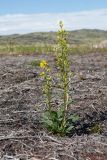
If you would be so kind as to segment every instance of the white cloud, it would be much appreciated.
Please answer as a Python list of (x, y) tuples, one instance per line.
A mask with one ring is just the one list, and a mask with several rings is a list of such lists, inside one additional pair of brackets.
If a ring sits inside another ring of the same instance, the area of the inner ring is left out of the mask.
[(25, 33), (43, 31), (54, 31), (58, 29), (58, 23), (60, 20), (64, 21), (65, 27), (65, 28), (69, 30), (73, 30), (85, 28), (90, 29), (102, 29), (107, 30), (107, 9), (98, 9), (100, 10), (86, 11), (77, 12), (63, 13), (48, 13), (30, 14), (18, 14), (4, 15), (0, 15), (0, 35), (12, 34), (17, 33)]

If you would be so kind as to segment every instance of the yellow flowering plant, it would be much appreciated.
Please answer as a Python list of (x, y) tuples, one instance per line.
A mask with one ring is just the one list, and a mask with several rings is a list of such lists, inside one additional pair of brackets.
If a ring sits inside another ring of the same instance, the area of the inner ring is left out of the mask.
[(43, 60), (40, 62), (40, 66), (42, 70), (41, 74), (40, 74), (43, 78), (44, 83), (43, 84), (43, 92), (45, 95), (46, 104), (47, 108), (45, 112), (43, 114), (43, 123), (47, 129), (48, 129), (54, 133), (59, 133), (57, 134), (63, 135), (67, 134), (69, 132), (74, 129), (73, 123), (74, 125), (75, 121), (78, 121), (78, 116), (73, 115), (69, 117), (67, 117), (68, 106), (72, 101), (69, 100), (69, 89), (70, 75), (70, 71), (69, 54), (69, 50), (66, 38), (66, 33), (63, 27), (63, 23), (61, 22), (59, 23), (60, 29), (58, 32), (58, 45), (57, 62), (57, 66), (59, 71), (57, 74), (59, 78), (59, 85), (61, 86), (62, 90), (63, 100), (63, 104), (59, 107), (60, 108), (56, 111), (53, 110), (51, 105), (52, 99), (52, 78), (50, 74), (50, 68), (48, 64), (45, 60)]
[(66, 123), (66, 114), (68, 107), (69, 95), (68, 91), (69, 93), (69, 81), (70, 71), (70, 67), (69, 63), (68, 54), (69, 50), (66, 38), (66, 34), (67, 36), (66, 32), (63, 27), (63, 23), (64, 22), (60, 21), (59, 25), (60, 27), (60, 31), (59, 29), (57, 37), (58, 41), (58, 47), (59, 51), (58, 49), (57, 60), (57, 65), (59, 69), (59, 76), (61, 84), (61, 88), (63, 89), (63, 117), (61, 126), (63, 130), (64, 127), (65, 129)]
[(43, 59), (40, 63), (40, 68), (43, 70), (40, 74), (41, 77), (43, 77), (43, 92), (45, 96), (46, 104), (49, 111), (51, 110), (51, 101), (52, 87), (51, 77), (50, 73), (50, 69), (48, 63), (44, 60)]
[(40, 63), (40, 68), (45, 69), (47, 66), (48, 65), (46, 61), (44, 60), (43, 59)]

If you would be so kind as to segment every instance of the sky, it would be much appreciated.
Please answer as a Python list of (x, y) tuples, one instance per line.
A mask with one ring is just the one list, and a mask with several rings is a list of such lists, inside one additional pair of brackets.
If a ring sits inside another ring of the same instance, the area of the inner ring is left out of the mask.
[(74, 30), (86, 28), (89, 29), (100, 29), (107, 30), (107, 0), (0, 0), (0, 35), (13, 34), (19, 33), (21, 34), (33, 32), (46, 31), (56, 31), (58, 28), (58, 23), (61, 19), (63, 21), (67, 30)]

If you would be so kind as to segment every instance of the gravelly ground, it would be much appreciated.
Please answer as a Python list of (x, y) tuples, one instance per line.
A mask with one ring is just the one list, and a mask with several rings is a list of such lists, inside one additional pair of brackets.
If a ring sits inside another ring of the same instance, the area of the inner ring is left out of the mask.
[[(24, 159), (26, 160), (28, 159), (53, 160), (51, 159), (60, 160), (107, 160), (107, 114), (105, 116), (105, 120), (101, 121), (102, 130), (102, 134), (98, 134), (84, 135), (79, 136), (75, 135), (69, 138), (67, 137), (59, 137), (47, 132), (42, 126), (40, 122), (40, 116), (43, 109), (45, 108), (43, 104), (43, 99), (41, 91), (41, 80), (38, 75), (39, 71), (39, 67), (32, 68), (29, 64), (34, 58), (39, 60), (42, 59), (48, 59), (51, 65), (53, 65), (54, 57), (47, 55), (39, 55), (35, 56), (6, 56), (0, 57), (0, 159), (4, 160), (13, 159), (20, 160)], [(84, 117), (86, 114), (91, 115), (94, 111), (98, 113), (107, 113), (107, 59), (107, 54), (95, 53), (97, 54), (80, 55), (76, 55), (70, 56), (71, 65), (71, 69), (74, 75), (71, 79), (71, 83), (70, 94), (73, 99), (73, 104), (69, 107), (69, 112), (74, 112)], [(37, 110), (37, 106), (40, 106), (39, 111)]]

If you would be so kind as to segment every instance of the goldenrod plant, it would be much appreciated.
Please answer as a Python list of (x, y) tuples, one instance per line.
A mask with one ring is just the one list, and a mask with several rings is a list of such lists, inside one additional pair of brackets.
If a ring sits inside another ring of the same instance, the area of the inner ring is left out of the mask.
[(50, 113), (51, 109), (51, 101), (52, 87), (52, 81), (50, 73), (50, 68), (48, 64), (45, 60), (42, 60), (40, 63), (40, 68), (44, 71), (41, 72), (40, 76), (43, 77), (43, 93), (45, 94), (45, 98), (46, 102), (45, 100), (47, 108), (49, 111)]
[[(44, 81), (43, 86), (43, 90), (45, 95), (46, 103), (47, 108), (43, 115), (43, 123), (45, 126), (47, 128), (54, 133), (57, 133), (61, 135), (65, 135), (66, 134), (74, 128), (73, 124), (78, 120), (78, 117), (74, 115), (68, 117), (67, 115), (68, 109), (69, 103), (70, 105), (69, 96), (69, 90), (70, 74), (70, 70), (69, 57), (68, 59), (69, 54), (69, 50), (66, 38), (66, 33), (64, 29), (63, 28), (63, 23), (61, 22), (59, 23), (60, 29), (58, 32), (58, 51), (57, 62), (57, 66), (59, 71), (58, 74), (59, 80), (59, 84), (57, 85), (60, 85), (62, 89), (63, 98), (63, 102), (57, 111), (53, 110), (52, 105), (51, 107), (52, 93), (52, 79), (50, 75), (50, 68), (47, 62), (44, 60), (41, 61), (40, 66), (43, 70), (42, 74), (41, 72), (41, 76), (42, 76)], [(59, 96), (58, 98), (60, 98)]]
[(59, 69), (59, 75), (60, 81), (62, 85), (61, 88), (62, 86), (63, 92), (63, 106), (64, 110), (63, 113), (62, 128), (65, 128), (66, 124), (66, 113), (68, 108), (69, 94), (68, 95), (69, 89), (69, 83), (70, 67), (68, 57), (68, 55), (69, 51), (67, 42), (66, 37), (66, 32), (63, 27), (63, 23), (64, 22), (60, 21), (59, 26), (60, 26), (60, 30), (58, 32), (58, 52), (57, 61), (57, 65)]

